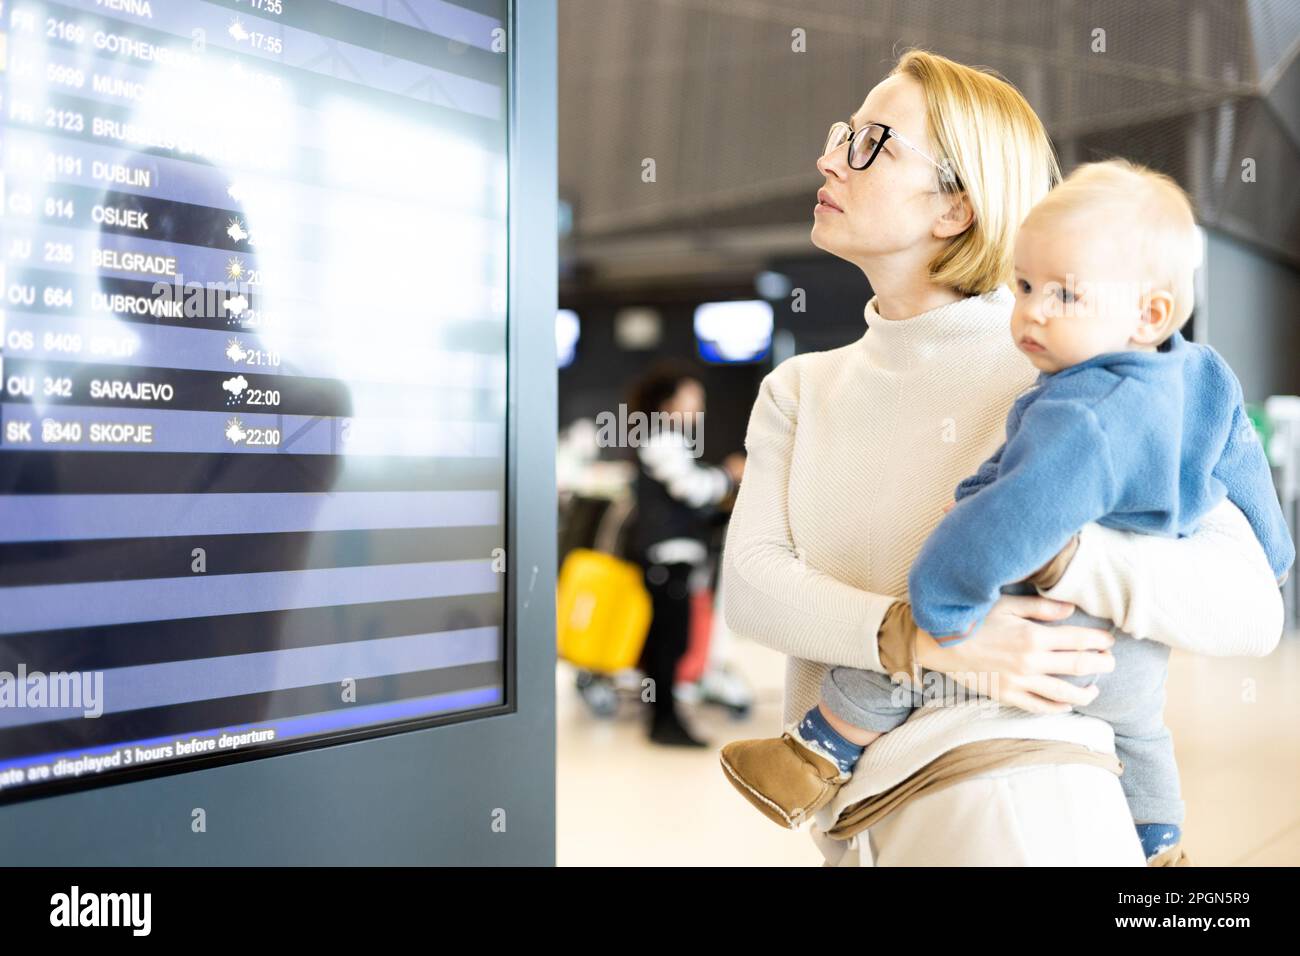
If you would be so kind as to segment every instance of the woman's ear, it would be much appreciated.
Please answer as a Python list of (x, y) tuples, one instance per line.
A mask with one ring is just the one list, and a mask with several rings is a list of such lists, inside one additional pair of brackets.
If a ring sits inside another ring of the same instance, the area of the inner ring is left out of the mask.
[(933, 228), (934, 237), (944, 239), (959, 235), (967, 230), (974, 222), (974, 211), (966, 192), (962, 192), (947, 195), (948, 205), (942, 215), (937, 219)]

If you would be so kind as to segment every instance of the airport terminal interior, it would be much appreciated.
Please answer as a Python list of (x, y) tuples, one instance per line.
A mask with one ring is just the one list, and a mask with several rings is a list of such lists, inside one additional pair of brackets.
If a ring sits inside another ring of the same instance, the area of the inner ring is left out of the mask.
[[(1119, 155), (1169, 173), (1193, 196), (1207, 246), (1190, 336), (1225, 355), (1263, 426), (1267, 409), (1280, 418), (1300, 387), (1300, 198), (1293, 184), (1300, 165), (1300, 107), (1284, 76), (1294, 76), (1300, 9), (1287, 4), (809, 3), (803, 21), (785, 6), (761, 3), (709, 4), (583, 0), (561, 6), (560, 116), (561, 265), (559, 344), (561, 547), (611, 547), (589, 500), (636, 495), (629, 465), (592, 440), (599, 415), (625, 399), (626, 384), (664, 355), (694, 360), (708, 400), (703, 460), (718, 465), (742, 446), (762, 376), (793, 354), (844, 347), (862, 337), (862, 307), (872, 293), (860, 269), (809, 245), (810, 199), (824, 181), (810, 157), (821, 127), (852, 111), (902, 50), (914, 45), (994, 68), (1017, 84), (1043, 119), (1066, 173), (1082, 163)], [(710, 590), (692, 623), (721, 647), (693, 634), (680, 688), (689, 725), (708, 748), (663, 748), (646, 741), (640, 703), (625, 685), (617, 696), (562, 659), (557, 677), (559, 863), (819, 865), (823, 858), (806, 834), (783, 831), (742, 803), (718, 767), (717, 751), (730, 741), (779, 733), (786, 676), (784, 655), (715, 622)], [(1167, 712), (1184, 789), (1187, 851), (1198, 865), (1300, 865), (1300, 740), (1296, 734), (1300, 623), (1291, 593), (1285, 638), (1264, 659), (1215, 658), (1175, 650), (1169, 665)], [(1300, 450), (1283, 439), (1272, 448), (1275, 484), (1286, 497)], [(1279, 179), (1242, 182), (1241, 158), (1270, 156)], [(770, 38), (806, 26), (810, 52), (793, 55)], [(656, 184), (626, 174), (645, 157), (658, 158)], [(1107, 27), (1108, 52), (1091, 52), (1091, 26)], [(720, 589), (717, 552), (702, 587)], [(792, 309), (793, 289), (806, 292), (806, 312)], [(731, 304), (734, 326), (721, 326), (722, 303)], [(718, 361), (728, 347), (751, 358)], [(732, 341), (710, 338), (720, 326)]]

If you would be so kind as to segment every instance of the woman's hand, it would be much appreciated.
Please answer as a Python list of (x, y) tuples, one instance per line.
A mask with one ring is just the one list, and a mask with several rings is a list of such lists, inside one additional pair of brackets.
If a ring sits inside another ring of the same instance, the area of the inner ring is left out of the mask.
[(1049, 626), (1037, 622), (1066, 619), (1074, 610), (1073, 605), (1038, 596), (1002, 595), (974, 635), (954, 646), (943, 648), (926, 632), (917, 628), (916, 660), (921, 667), (944, 673), (963, 686), (1031, 713), (1047, 714), (1067, 712), (1074, 706), (1090, 704), (1100, 690), (1096, 686), (1080, 687), (1052, 675), (1082, 675), (1108, 673), (1114, 669), (1114, 659), (1109, 649), (1115, 638), (1106, 630), (1069, 625)]

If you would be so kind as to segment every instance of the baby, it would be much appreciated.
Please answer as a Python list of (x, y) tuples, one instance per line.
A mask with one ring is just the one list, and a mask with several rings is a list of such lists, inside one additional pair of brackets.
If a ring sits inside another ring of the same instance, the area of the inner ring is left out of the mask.
[[(1017, 234), (1012, 338), (1040, 374), (1034, 386), (1016, 399), (1006, 420), (1006, 442), (955, 489), (956, 501), (923, 546), (909, 573), (908, 594), (915, 623), (946, 648), (972, 636), (1002, 592), (1037, 593), (1026, 581), (1060, 560), (1076, 532), (1089, 521), (1122, 530), (1170, 536), (1187, 535), (1225, 495), (1245, 513), (1280, 581), (1294, 562), (1295, 550), (1273, 486), (1268, 463), (1244, 409), (1241, 385), (1221, 357), (1209, 347), (1188, 342), (1179, 332), (1190, 315), (1198, 241), (1190, 202), (1172, 179), (1124, 161), (1083, 165), (1032, 210)], [(823, 685), (821, 703), (779, 738), (735, 742), (722, 749), (722, 763), (732, 784), (757, 808), (782, 825), (796, 827), (829, 801), (848, 779), (867, 744), (905, 721), (912, 707), (886, 675), (842, 667), (831, 670)], [(1163, 708), (1168, 646), (1117, 634), (1114, 671), (1095, 680), (1100, 693), (1077, 711), (1110, 722), (1123, 772), (1120, 779), (1148, 860), (1179, 842), (1183, 811), (1171, 735), (1164, 725)]]

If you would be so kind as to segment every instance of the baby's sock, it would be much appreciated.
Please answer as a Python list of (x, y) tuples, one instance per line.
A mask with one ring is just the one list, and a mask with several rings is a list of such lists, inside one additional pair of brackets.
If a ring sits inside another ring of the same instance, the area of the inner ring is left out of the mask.
[(1137, 831), (1145, 856), (1148, 861), (1165, 850), (1179, 843), (1181, 836), (1180, 826), (1174, 824), (1154, 823), (1136, 824)]
[(835, 762), (842, 773), (850, 773), (859, 758), (865, 750), (865, 746), (852, 743), (835, 730), (822, 714), (819, 706), (814, 706), (805, 716), (798, 726), (798, 736), (822, 754)]

